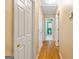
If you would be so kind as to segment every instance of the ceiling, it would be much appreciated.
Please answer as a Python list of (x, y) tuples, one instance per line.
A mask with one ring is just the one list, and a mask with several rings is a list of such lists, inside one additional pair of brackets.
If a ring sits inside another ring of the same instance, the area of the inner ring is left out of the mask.
[(56, 3), (51, 4), (45, 3), (45, 0), (41, 0), (41, 6), (43, 14), (47, 17), (54, 17), (56, 14), (57, 7)]

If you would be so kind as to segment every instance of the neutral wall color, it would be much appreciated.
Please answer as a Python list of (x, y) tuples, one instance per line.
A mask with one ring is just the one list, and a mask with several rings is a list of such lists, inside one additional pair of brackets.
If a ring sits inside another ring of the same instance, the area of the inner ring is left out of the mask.
[(35, 36), (34, 41), (35, 45), (34, 43), (35, 49), (35, 57), (36, 57), (38, 50), (39, 46), (38, 48), (38, 25), (39, 27), (38, 23), (39, 11), (39, 1), (37, 0), (35, 0), (35, 14), (34, 27), (34, 34)]
[(13, 56), (13, 4), (12, 6), (13, 2), (12, 1), (14, 0), (6, 0), (6, 9), (5, 7), (6, 11), (5, 9), (6, 14), (5, 17), (6, 17), (5, 22), (6, 20), (6, 26), (5, 24), (6, 28), (6, 32), (5, 36), (6, 34), (5, 45), (5, 56)]
[(35, 44), (34, 43), (35, 48), (35, 55), (36, 57), (39, 51), (39, 26), (38, 28), (39, 24), (39, 15), (43, 16), (42, 11), (40, 5), (40, 0), (35, 0), (35, 23), (34, 21), (35, 25), (34, 23), (35, 27), (34, 30), (35, 28), (34, 32), (35, 30), (34, 36), (35, 34), (35, 40), (34, 38)]
[[(44, 25), (43, 27), (44, 23), (42, 11), (40, 6), (39, 11), (39, 20), (38, 18), (39, 22), (39, 50), (41, 48), (43, 40), (44, 40), (44, 30), (43, 32), (44, 28)], [(40, 20), (42, 23), (42, 27), (41, 29), (40, 26)], [(41, 34), (41, 30), (42, 28), (42, 33)], [(42, 34), (42, 38), (40, 37)]]
[(69, 18), (70, 15), (73, 9), (73, 7), (71, 6), (61, 6), (60, 9), (59, 22), (59, 45), (60, 51), (62, 55), (63, 59), (73, 59), (73, 20)]

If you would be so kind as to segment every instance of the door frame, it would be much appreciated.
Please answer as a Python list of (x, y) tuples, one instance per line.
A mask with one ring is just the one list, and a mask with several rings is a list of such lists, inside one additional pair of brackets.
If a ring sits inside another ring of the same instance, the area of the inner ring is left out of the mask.
[[(59, 48), (59, 18), (60, 12), (61, 11), (57, 10), (55, 23), (55, 39), (57, 44), (56, 44)], [(56, 39), (57, 39), (57, 40), (56, 41)]]
[(35, 53), (36, 49), (35, 51), (35, 45), (34, 47), (35, 43), (35, 34), (34, 36), (35, 30), (35, 25), (34, 27), (35, 23), (35, 0), (31, 0), (32, 4), (32, 45), (33, 43), (32, 48), (33, 48), (32, 51), (33, 54), (32, 55), (33, 58), (31, 59), (35, 59), (36, 58)]

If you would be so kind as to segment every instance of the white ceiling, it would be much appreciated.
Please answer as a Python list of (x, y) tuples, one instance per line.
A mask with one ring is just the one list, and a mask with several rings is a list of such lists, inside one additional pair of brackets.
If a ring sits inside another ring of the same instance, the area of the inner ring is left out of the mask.
[(42, 11), (45, 16), (55, 16), (56, 15), (57, 7), (58, 6), (42, 6)]
[(56, 2), (55, 4), (49, 4), (45, 3), (45, 0), (41, 0), (41, 6), (43, 14), (47, 17), (49, 17), (53, 16), (51, 17), (55, 16), (57, 8)]

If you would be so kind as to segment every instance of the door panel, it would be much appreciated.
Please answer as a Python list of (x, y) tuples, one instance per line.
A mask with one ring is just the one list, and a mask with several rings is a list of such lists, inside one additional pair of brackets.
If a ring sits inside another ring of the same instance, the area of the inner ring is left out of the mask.
[(20, 48), (19, 46), (18, 53), (18, 57), (17, 55), (18, 59), (25, 59), (25, 46), (23, 44)]
[(24, 17), (25, 11), (22, 7), (18, 6), (18, 34), (19, 36), (23, 36), (25, 33), (25, 15)]
[[(14, 0), (14, 59), (32, 59), (32, 6), (31, 1), (29, 0), (30, 1), (30, 4), (28, 1), (28, 0)], [(28, 3), (29, 4), (31, 5), (29, 7)], [(24, 3), (28, 2), (27, 3), (27, 4)]]
[(28, 59), (32, 59), (32, 52), (31, 54), (32, 50), (32, 43), (29, 39), (28, 44), (29, 45), (31, 46), (28, 46)]
[(32, 9), (29, 7), (27, 7), (27, 14), (28, 18), (27, 16), (28, 21), (27, 19), (28, 25), (27, 23), (28, 27), (27, 25), (28, 29), (27, 27), (27, 33), (30, 34), (32, 33), (31, 29), (32, 31)]
[(24, 0), (19, 0), (24, 3), (26, 1)]

